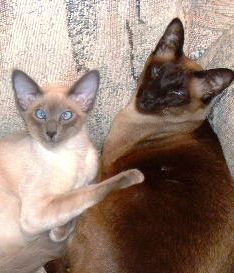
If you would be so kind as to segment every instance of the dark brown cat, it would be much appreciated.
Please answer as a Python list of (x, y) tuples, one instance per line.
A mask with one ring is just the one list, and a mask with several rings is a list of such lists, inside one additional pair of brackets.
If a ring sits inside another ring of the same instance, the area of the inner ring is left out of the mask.
[(211, 99), (231, 84), (234, 74), (232, 70), (222, 68), (218, 69), (205, 70), (184, 55), (183, 50), (184, 34), (183, 25), (179, 19), (174, 19), (169, 25), (152, 54), (148, 58), (138, 86), (136, 94), (129, 105), (117, 115), (104, 147), (102, 180), (119, 172), (131, 168), (139, 168), (145, 174), (145, 183), (110, 195), (107, 199), (91, 209), (80, 218), (75, 239), (69, 251), (70, 266), (73, 273), (171, 273), (230, 273), (234, 268), (234, 195), (233, 182), (226, 164), (219, 142), (205, 119)]

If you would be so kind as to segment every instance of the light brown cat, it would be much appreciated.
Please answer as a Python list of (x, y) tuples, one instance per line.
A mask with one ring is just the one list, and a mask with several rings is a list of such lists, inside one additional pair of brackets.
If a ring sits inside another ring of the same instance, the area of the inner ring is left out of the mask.
[(3, 138), (0, 143), (0, 273), (21, 273), (44, 272), (43, 265), (48, 261), (60, 255), (70, 234), (74, 229), (76, 223), (75, 218), (88, 208), (100, 201), (112, 190), (124, 188), (143, 181), (143, 175), (137, 170), (130, 170), (107, 180), (102, 184), (94, 184), (98, 169), (98, 159), (96, 150), (90, 141), (86, 129), (86, 122), (87, 113), (92, 109), (99, 83), (99, 75), (97, 71), (90, 71), (74, 84), (72, 88), (58, 87), (52, 87), (41, 89), (30, 77), (20, 70), (14, 70), (12, 78), (16, 101), (21, 114), (26, 123), (28, 132), (23, 132)]

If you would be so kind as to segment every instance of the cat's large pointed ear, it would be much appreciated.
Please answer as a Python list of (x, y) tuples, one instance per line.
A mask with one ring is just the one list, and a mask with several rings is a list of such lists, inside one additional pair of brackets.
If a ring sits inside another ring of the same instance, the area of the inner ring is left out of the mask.
[(175, 17), (167, 27), (162, 37), (156, 47), (153, 53), (154, 54), (161, 57), (172, 58), (179, 57), (183, 55), (184, 34), (184, 30), (183, 25), (180, 19)]
[(32, 80), (27, 74), (20, 70), (14, 70), (12, 74), (12, 81), (13, 87), (15, 94), (16, 101), (21, 111), (26, 111), (31, 104), (40, 96), (42, 95), (40, 88), (37, 84), (37, 83)]
[(219, 69), (214, 69), (199, 71), (194, 72), (193, 75), (194, 76), (192, 82), (194, 91), (196, 96), (200, 98), (205, 104), (209, 103), (212, 98), (219, 94), (230, 85), (234, 78), (234, 73), (232, 70), (224, 68), (217, 68)]
[(68, 94), (69, 98), (79, 103), (81, 106), (82, 111), (87, 112), (91, 110), (95, 101), (96, 94), (98, 89), (99, 85), (100, 78), (99, 73), (97, 70), (91, 70), (75, 83), (70, 90)]

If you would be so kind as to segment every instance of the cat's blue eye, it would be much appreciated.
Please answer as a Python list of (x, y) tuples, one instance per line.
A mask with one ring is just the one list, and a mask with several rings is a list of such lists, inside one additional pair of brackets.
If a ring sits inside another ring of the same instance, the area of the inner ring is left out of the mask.
[(71, 119), (73, 115), (71, 111), (66, 111), (61, 114), (61, 119), (66, 120), (67, 120)]
[(39, 119), (46, 119), (46, 114), (45, 110), (41, 109), (37, 109), (35, 112), (35, 116)]

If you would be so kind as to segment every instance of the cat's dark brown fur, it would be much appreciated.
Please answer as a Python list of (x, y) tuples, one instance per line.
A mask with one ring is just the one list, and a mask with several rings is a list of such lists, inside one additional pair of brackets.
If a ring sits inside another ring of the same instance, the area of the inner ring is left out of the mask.
[(72, 273), (188, 273), (231, 273), (234, 269), (234, 195), (233, 182), (225, 161), (220, 144), (205, 118), (208, 109), (207, 105), (211, 98), (226, 88), (233, 80), (233, 71), (226, 69), (218, 69), (201, 72), (201, 67), (183, 55), (183, 27), (180, 20), (174, 18), (154, 51), (149, 57), (140, 80), (136, 96), (129, 105), (117, 115), (104, 147), (102, 179), (106, 178), (129, 168), (138, 168), (145, 174), (145, 183), (111, 194), (107, 199), (91, 209), (80, 218), (76, 234), (68, 253)]

